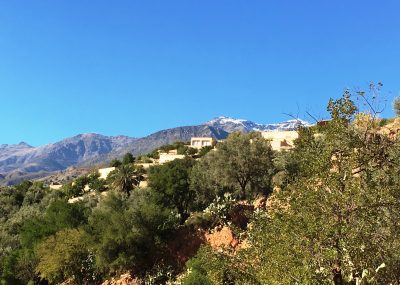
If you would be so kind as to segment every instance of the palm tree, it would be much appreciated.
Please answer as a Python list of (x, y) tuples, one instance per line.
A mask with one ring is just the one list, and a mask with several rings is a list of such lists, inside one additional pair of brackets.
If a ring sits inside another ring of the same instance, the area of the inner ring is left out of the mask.
[(143, 168), (139, 168), (129, 164), (127, 165), (122, 165), (117, 168), (112, 172), (110, 173), (109, 178), (110, 183), (113, 188), (118, 190), (129, 195), (132, 190), (139, 185), (140, 182), (144, 179), (143, 175), (144, 173)]

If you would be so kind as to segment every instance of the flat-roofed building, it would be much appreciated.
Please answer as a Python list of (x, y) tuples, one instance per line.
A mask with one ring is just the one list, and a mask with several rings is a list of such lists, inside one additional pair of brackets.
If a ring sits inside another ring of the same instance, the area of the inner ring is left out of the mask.
[(117, 168), (113, 167), (106, 167), (108, 168), (103, 168), (98, 170), (98, 172), (100, 175), (99, 179), (100, 178), (103, 179), (107, 179), (108, 175), (114, 170)]
[(53, 183), (49, 185), (49, 188), (52, 190), (58, 190), (62, 188), (63, 186), (62, 184), (55, 182), (57, 183)]
[(216, 141), (214, 138), (210, 137), (192, 137), (190, 147), (200, 149), (203, 147), (208, 146), (214, 146), (216, 142)]
[(298, 138), (298, 136), (299, 136), (297, 131), (270, 131), (268, 132), (261, 132), (262, 137), (270, 141), (272, 149), (276, 151), (288, 150), (294, 147), (294, 140)]

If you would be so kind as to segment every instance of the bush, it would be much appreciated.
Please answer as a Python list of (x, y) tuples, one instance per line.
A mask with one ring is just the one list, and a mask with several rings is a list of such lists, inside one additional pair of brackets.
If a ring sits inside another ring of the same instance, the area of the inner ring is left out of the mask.
[(190, 226), (197, 228), (206, 229), (212, 228), (215, 221), (215, 217), (210, 213), (199, 212), (195, 212), (190, 215), (190, 217), (186, 220), (185, 225)]
[(158, 159), (159, 159), (159, 154), (158, 150), (155, 150), (150, 153), (145, 156), (148, 156), (149, 158)]
[(22, 245), (31, 248), (44, 238), (54, 234), (58, 231), (65, 228), (73, 228), (86, 223), (87, 219), (84, 206), (80, 203), (72, 204), (67, 203), (66, 201), (58, 200), (50, 205), (43, 218), (38, 218), (26, 221), (21, 230), (20, 235)]
[(198, 154), (199, 157), (203, 157), (204, 156), (214, 148), (211, 146), (205, 146), (201, 148)]
[(232, 255), (231, 253), (227, 253), (222, 250), (217, 252), (213, 250), (210, 246), (202, 246), (195, 257), (189, 260), (186, 265), (189, 273), (184, 277), (183, 282), (184, 285), (191, 284), (195, 285), (198, 284), (202, 285), (209, 284), (259, 284), (248, 274), (241, 268), (242, 261), (238, 255)]
[(217, 225), (229, 225), (230, 223), (230, 219), (229, 215), (233, 207), (236, 203), (236, 201), (233, 197), (233, 195), (229, 193), (225, 193), (222, 197), (217, 196), (213, 202), (203, 211), (204, 213), (205, 214), (209, 216), (213, 227)]
[(82, 177), (79, 177), (72, 182), (65, 184), (62, 188), (64, 192), (67, 196), (68, 198), (72, 198), (76, 197), (81, 196), (85, 193), (84, 192), (86, 186), (89, 182), (89, 178), (85, 176), (80, 176)]
[(107, 196), (93, 211), (89, 219), (88, 235), (92, 238), (90, 243), (93, 248), (96, 255), (96, 266), (98, 270), (107, 274), (122, 274), (129, 270), (138, 274), (142, 274), (153, 267), (163, 244), (163, 240), (168, 234), (178, 224), (178, 218), (176, 213), (155, 203), (150, 191), (143, 189), (135, 189), (128, 199), (124, 194), (116, 192), (110, 192)]
[(122, 162), (121, 161), (117, 159), (113, 159), (112, 161), (111, 159), (110, 166), (111, 167), (118, 167), (122, 165)]
[(393, 102), (393, 108), (396, 115), (397, 116), (399, 117), (400, 115), (400, 97), (396, 97)]
[(92, 190), (98, 192), (102, 192), (107, 190), (106, 183), (107, 182), (103, 179), (99, 179), (100, 175), (98, 172), (93, 172), (95, 173), (91, 173), (88, 177), (88, 185), (91, 191)]
[(144, 156), (139, 156), (138, 158), (138, 162), (141, 163), (153, 163), (153, 160), (147, 155), (142, 155)]
[(128, 153), (125, 154), (122, 161), (122, 164), (127, 165), (127, 164), (131, 164), (135, 162), (135, 158), (132, 154), (128, 152)]
[(145, 280), (145, 284), (147, 285), (166, 284), (170, 284), (171, 281), (172, 283), (173, 275), (173, 269), (169, 266), (164, 266), (158, 265), (156, 266), (146, 273)]
[(41, 277), (52, 283), (58, 282), (62, 282), (68, 279), (71, 284), (93, 284), (96, 278), (93, 276), (94, 270), (94, 257), (86, 247), (83, 236), (85, 235), (81, 230), (75, 229), (64, 229), (43, 241), (37, 246), (36, 251), (39, 261), (36, 271)]
[(190, 272), (183, 281), (182, 284), (183, 285), (212, 285), (211, 281), (210, 280), (207, 276), (200, 272), (196, 270), (195, 270), (191, 272)]
[(0, 284), (13, 284), (17, 285), (18, 284), (22, 284), (16, 277), (14, 273), (17, 262), (17, 255), (15, 254), (11, 254), (6, 257), (1, 259), (0, 262)]

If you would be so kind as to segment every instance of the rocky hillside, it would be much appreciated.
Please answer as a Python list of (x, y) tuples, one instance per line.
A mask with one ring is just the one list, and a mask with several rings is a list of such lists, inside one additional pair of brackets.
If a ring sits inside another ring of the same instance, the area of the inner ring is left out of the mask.
[(72, 166), (88, 166), (105, 164), (113, 158), (121, 156), (127, 152), (130, 152), (136, 155), (147, 153), (162, 145), (172, 143), (176, 141), (189, 141), (191, 137), (198, 136), (209, 136), (219, 139), (223, 139), (227, 137), (229, 133), (238, 131), (242, 132), (274, 130), (292, 130), (301, 125), (308, 125), (308, 123), (300, 120), (294, 120), (276, 124), (259, 124), (246, 120), (240, 120), (227, 117), (218, 117), (203, 124), (195, 126), (186, 126), (163, 130), (142, 138), (133, 138), (125, 136), (106, 136), (98, 134), (81, 134), (55, 143), (37, 147), (33, 147), (23, 142), (16, 145), (0, 145), (0, 184), (9, 184), (16, 183), (23, 179), (32, 179), (47, 176), (57, 171), (64, 170)]

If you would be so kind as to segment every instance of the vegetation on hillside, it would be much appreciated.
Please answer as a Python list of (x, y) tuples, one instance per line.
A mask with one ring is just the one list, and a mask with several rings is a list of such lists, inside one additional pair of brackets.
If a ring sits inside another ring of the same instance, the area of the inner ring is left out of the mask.
[[(339, 100), (330, 100), (327, 107), (332, 119), (324, 124), (299, 129), (299, 136), (292, 151), (277, 153), (272, 150), (270, 144), (257, 133), (233, 133), (226, 140), (218, 143), (215, 150), (200, 150), (200, 155), (193, 158), (184, 142), (159, 148), (165, 152), (177, 148), (179, 153), (187, 154), (186, 158), (151, 167), (145, 171), (130, 153), (111, 164), (116, 168), (105, 181), (94, 173), (81, 177), (57, 190), (51, 190), (42, 183), (26, 181), (19, 185), (0, 188), (0, 284), (57, 284), (67, 280), (71, 284), (101, 284), (105, 279), (128, 272), (148, 284), (289, 284), (400, 284), (400, 140), (395, 136), (389, 136), (380, 130), (382, 123), (374, 109), (368, 114), (359, 111), (351, 94), (347, 91)], [(222, 227), (229, 227), (242, 246), (216, 248), (205, 242), (201, 235), (216, 231)], [(138, 184), (147, 177), (148, 187), (139, 189)], [(267, 200), (266, 206), (255, 206), (255, 201)], [(67, 203), (70, 198), (83, 197), (74, 203)], [(367, 95), (359, 91), (362, 100), (368, 100)], [(185, 251), (186, 242), (194, 252)], [(84, 195), (90, 188), (93, 195)]]

